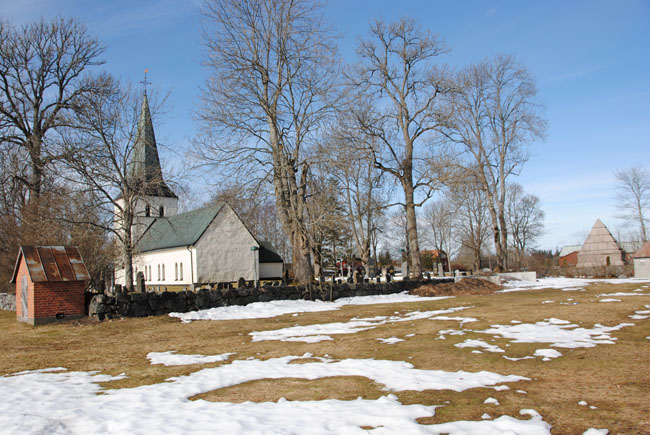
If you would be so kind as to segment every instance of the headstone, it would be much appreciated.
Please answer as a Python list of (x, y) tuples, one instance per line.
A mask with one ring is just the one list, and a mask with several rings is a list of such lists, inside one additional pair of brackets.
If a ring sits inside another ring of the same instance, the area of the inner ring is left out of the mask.
[(144, 292), (145, 290), (145, 282), (144, 275), (142, 271), (138, 271), (136, 277), (136, 291), (139, 292)]
[(390, 274), (386, 274), (385, 279), (387, 283), (391, 282), (391, 278), (392, 279)]
[(245, 287), (246, 285), (246, 280), (242, 277), (241, 276), (238, 280), (237, 288), (238, 287), (240, 289)]
[(283, 283), (284, 285), (288, 285), (289, 283), (289, 271), (287, 270), (285, 270), (283, 276)]
[(360, 278), (359, 277), (359, 272), (355, 269), (352, 275), (352, 282), (355, 284), (359, 283)]

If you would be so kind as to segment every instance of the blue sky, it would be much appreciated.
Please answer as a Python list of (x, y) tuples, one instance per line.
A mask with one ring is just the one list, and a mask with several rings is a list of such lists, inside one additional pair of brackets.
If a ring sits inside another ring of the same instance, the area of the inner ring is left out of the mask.
[[(405, 16), (417, 17), (422, 25), (441, 35), (454, 50), (441, 60), (457, 68), (496, 53), (514, 54), (524, 61), (536, 78), (549, 127), (546, 141), (531, 146), (531, 157), (518, 180), (528, 192), (540, 196), (546, 216), (546, 232), (540, 247), (549, 248), (580, 242), (598, 217), (615, 233), (622, 222), (615, 218), (614, 184), (613, 170), (641, 164), (647, 166), (650, 159), (650, 0), (574, 1), (391, 1), (331, 0), (324, 9), (329, 22), (342, 35), (341, 50), (347, 61), (353, 61), (356, 37), (367, 34), (368, 22), (377, 16), (389, 21)], [(80, 19), (107, 47), (105, 68), (113, 74), (136, 83), (142, 79), (144, 68), (150, 68), (149, 79), (163, 90), (171, 90), (170, 110), (156, 127), (157, 138), (163, 146), (162, 159), (178, 159), (197, 130), (191, 112), (206, 74), (201, 66), (202, 50), (200, 43), (198, 1), (153, 0), (149, 1), (37, 0), (0, 0), (0, 15), (18, 25), (41, 17), (70, 16)]]

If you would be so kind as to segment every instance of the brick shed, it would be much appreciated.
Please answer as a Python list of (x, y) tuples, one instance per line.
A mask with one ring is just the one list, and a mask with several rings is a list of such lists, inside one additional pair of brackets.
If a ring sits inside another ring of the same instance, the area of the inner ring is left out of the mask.
[(84, 291), (86, 283), (89, 279), (89, 275), (77, 247), (69, 246), (21, 246), (18, 255), (11, 282), (16, 284), (16, 310), (17, 320), (22, 321), (35, 325), (47, 323), (63, 319), (73, 319), (83, 317), (85, 313)]

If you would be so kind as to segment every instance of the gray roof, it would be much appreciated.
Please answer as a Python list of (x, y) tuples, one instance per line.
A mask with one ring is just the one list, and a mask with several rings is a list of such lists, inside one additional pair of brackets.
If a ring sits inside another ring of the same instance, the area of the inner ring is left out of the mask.
[(559, 257), (563, 257), (573, 252), (579, 251), (581, 249), (582, 245), (566, 245), (561, 248), (560, 254), (559, 252)]
[(260, 263), (268, 263), (283, 262), (283, 260), (275, 250), (270, 242), (266, 241), (260, 241), (259, 244), (260, 245), (259, 260)]
[(137, 180), (134, 185), (145, 186), (140, 195), (177, 198), (176, 194), (166, 185), (163, 179), (162, 171), (152, 122), (149, 107), (147, 96), (145, 91), (142, 103), (136, 139), (131, 158), (128, 165), (128, 176)]
[(225, 203), (217, 203), (217, 204), (187, 212), (171, 216), (158, 218), (149, 226), (138, 243), (137, 248), (137, 252), (146, 252), (161, 249), (192, 245), (198, 241), (198, 240), (213, 220), (224, 207)]

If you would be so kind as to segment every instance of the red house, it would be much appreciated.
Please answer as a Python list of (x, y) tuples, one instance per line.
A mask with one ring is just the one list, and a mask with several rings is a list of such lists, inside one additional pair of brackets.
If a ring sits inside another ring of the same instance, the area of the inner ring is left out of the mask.
[(22, 321), (35, 325), (44, 324), (58, 320), (79, 318), (85, 316), (85, 285), (89, 279), (89, 275), (77, 247), (69, 246), (21, 246), (18, 255), (11, 282), (16, 284), (16, 308), (17, 320)]

